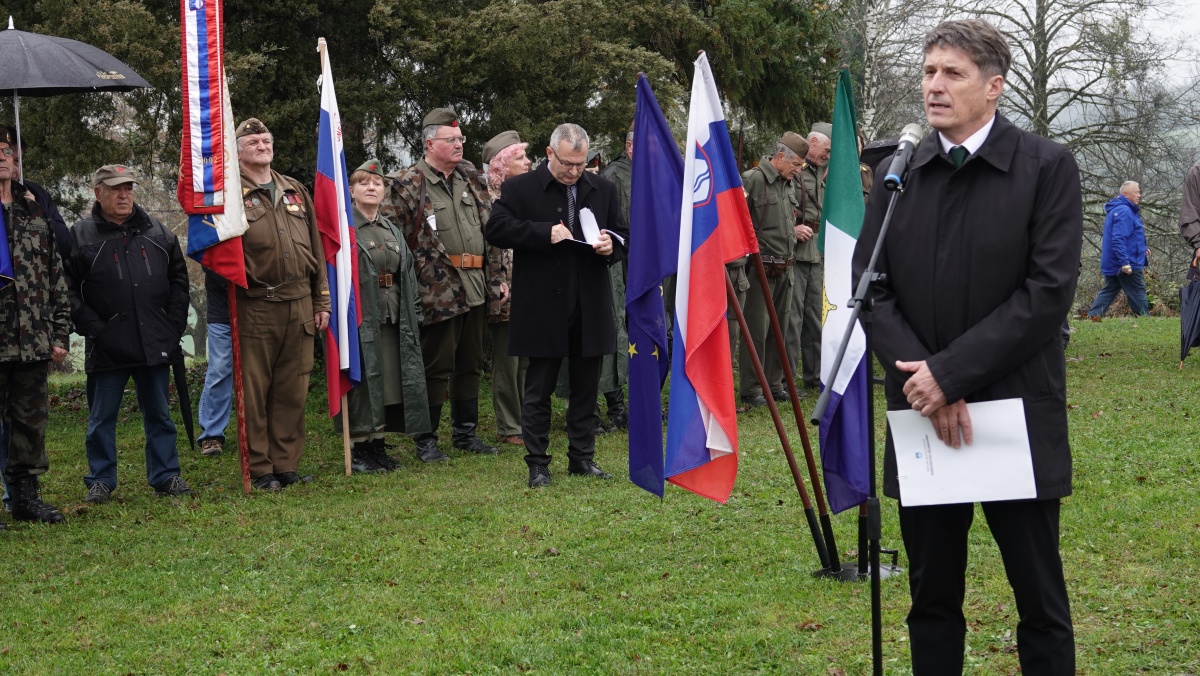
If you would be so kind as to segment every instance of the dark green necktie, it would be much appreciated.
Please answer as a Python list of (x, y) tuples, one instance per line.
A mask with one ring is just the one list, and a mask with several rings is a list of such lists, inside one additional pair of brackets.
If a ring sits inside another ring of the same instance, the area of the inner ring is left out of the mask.
[(954, 164), (956, 169), (962, 166), (970, 153), (964, 146), (958, 145), (960, 146), (955, 146), (950, 149), (949, 154)]

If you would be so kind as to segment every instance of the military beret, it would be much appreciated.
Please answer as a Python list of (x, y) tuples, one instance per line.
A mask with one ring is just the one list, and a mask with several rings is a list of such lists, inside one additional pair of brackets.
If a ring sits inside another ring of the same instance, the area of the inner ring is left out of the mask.
[(102, 183), (109, 186), (115, 186), (127, 183), (138, 183), (138, 180), (132, 170), (125, 166), (112, 164), (114, 165), (104, 165), (94, 172), (93, 177), (93, 187), (99, 186)]
[(807, 155), (809, 149), (807, 141), (800, 135), (790, 131), (784, 133), (780, 140), (780, 142), (798, 156), (803, 157)]
[(424, 117), (422, 124), (424, 128), (432, 125), (458, 127), (458, 119), (456, 114), (451, 108), (435, 108)]
[(484, 164), (488, 164), (499, 152), (509, 146), (521, 143), (521, 139), (516, 131), (508, 130), (501, 133), (495, 136), (486, 143), (483, 149), (482, 159)]
[(267, 127), (261, 121), (256, 118), (248, 118), (239, 125), (235, 132), (235, 138), (240, 138), (247, 135), (256, 134), (263, 134), (270, 133)]
[(351, 173), (356, 173), (360, 171), (380, 176), (386, 178), (379, 160), (373, 158), (367, 160)]
[(816, 133), (822, 134), (828, 138), (832, 138), (832, 124), (825, 122), (819, 122), (813, 124), (810, 131), (810, 135)]

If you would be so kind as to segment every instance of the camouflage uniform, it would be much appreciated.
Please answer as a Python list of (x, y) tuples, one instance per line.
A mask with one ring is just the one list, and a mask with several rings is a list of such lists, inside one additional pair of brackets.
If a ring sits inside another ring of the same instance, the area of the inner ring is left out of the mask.
[(462, 161), (449, 176), (442, 176), (422, 158), (416, 165), (390, 175), (392, 180), (379, 211), (399, 228), (415, 258), (421, 339), (433, 441), (434, 445), (442, 407), (449, 391), (457, 446), (475, 436), (478, 394), (483, 361), (484, 335), (487, 330), (487, 300), (500, 297), (500, 284), (505, 280), (501, 250), (486, 244), (482, 233), (490, 208), (489, 195), (472, 163)]
[(68, 291), (54, 235), (45, 209), (21, 183), (11, 181), (13, 201), (3, 206), (5, 228), (15, 278), (0, 288), (0, 415), (9, 440), (8, 462), (3, 472), (14, 493), (14, 516), (21, 491), (36, 497), (37, 477), (48, 469), (45, 441), (49, 410), (47, 385), (48, 367), (53, 348), (69, 349), (70, 311)]
[[(794, 288), (793, 307), (786, 334), (787, 351), (792, 365), (800, 364), (803, 387), (816, 388), (820, 386), (820, 360), (823, 305), (823, 266), (817, 244), (818, 238), (815, 233), (807, 242), (795, 242)], [(816, 165), (807, 160), (794, 180), (804, 211), (803, 222), (817, 233), (821, 227), (826, 167)]]

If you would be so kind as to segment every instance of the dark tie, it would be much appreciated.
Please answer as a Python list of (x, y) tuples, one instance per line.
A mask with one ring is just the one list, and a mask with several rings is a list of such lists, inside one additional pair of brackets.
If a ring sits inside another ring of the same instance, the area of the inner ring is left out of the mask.
[(970, 154), (968, 150), (963, 146), (959, 145), (951, 148), (949, 154), (953, 162), (956, 169), (962, 166), (965, 161)]
[(574, 236), (575, 232), (574, 224), (575, 220), (576, 189), (577, 185), (567, 186), (567, 202), (568, 206), (567, 225)]

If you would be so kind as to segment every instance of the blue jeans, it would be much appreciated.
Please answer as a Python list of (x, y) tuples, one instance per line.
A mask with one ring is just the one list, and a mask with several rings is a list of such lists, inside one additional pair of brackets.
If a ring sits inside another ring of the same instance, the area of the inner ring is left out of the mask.
[(232, 375), (232, 344), (230, 324), (208, 324), (207, 335), (207, 347), (208, 359), (206, 375), (198, 409), (199, 421), (201, 429), (200, 440), (215, 438), (224, 441), (226, 428), (231, 414), (233, 380)]
[(157, 486), (180, 473), (176, 439), (176, 429), (170, 415), (168, 396), (170, 365), (131, 367), (88, 374), (86, 386), (90, 414), (85, 442), (89, 473), (84, 479), (85, 486), (100, 482), (115, 490), (117, 484), (116, 422), (125, 387), (131, 377), (135, 384), (137, 400), (143, 419), (147, 481), (152, 486)]
[(1148, 304), (1142, 269), (1137, 269), (1128, 275), (1120, 274), (1112, 276), (1105, 275), (1105, 285), (1097, 295), (1091, 308), (1088, 313), (1089, 317), (1098, 317), (1104, 315), (1119, 292), (1124, 291), (1129, 303), (1131, 311), (1136, 315), (1148, 315)]

